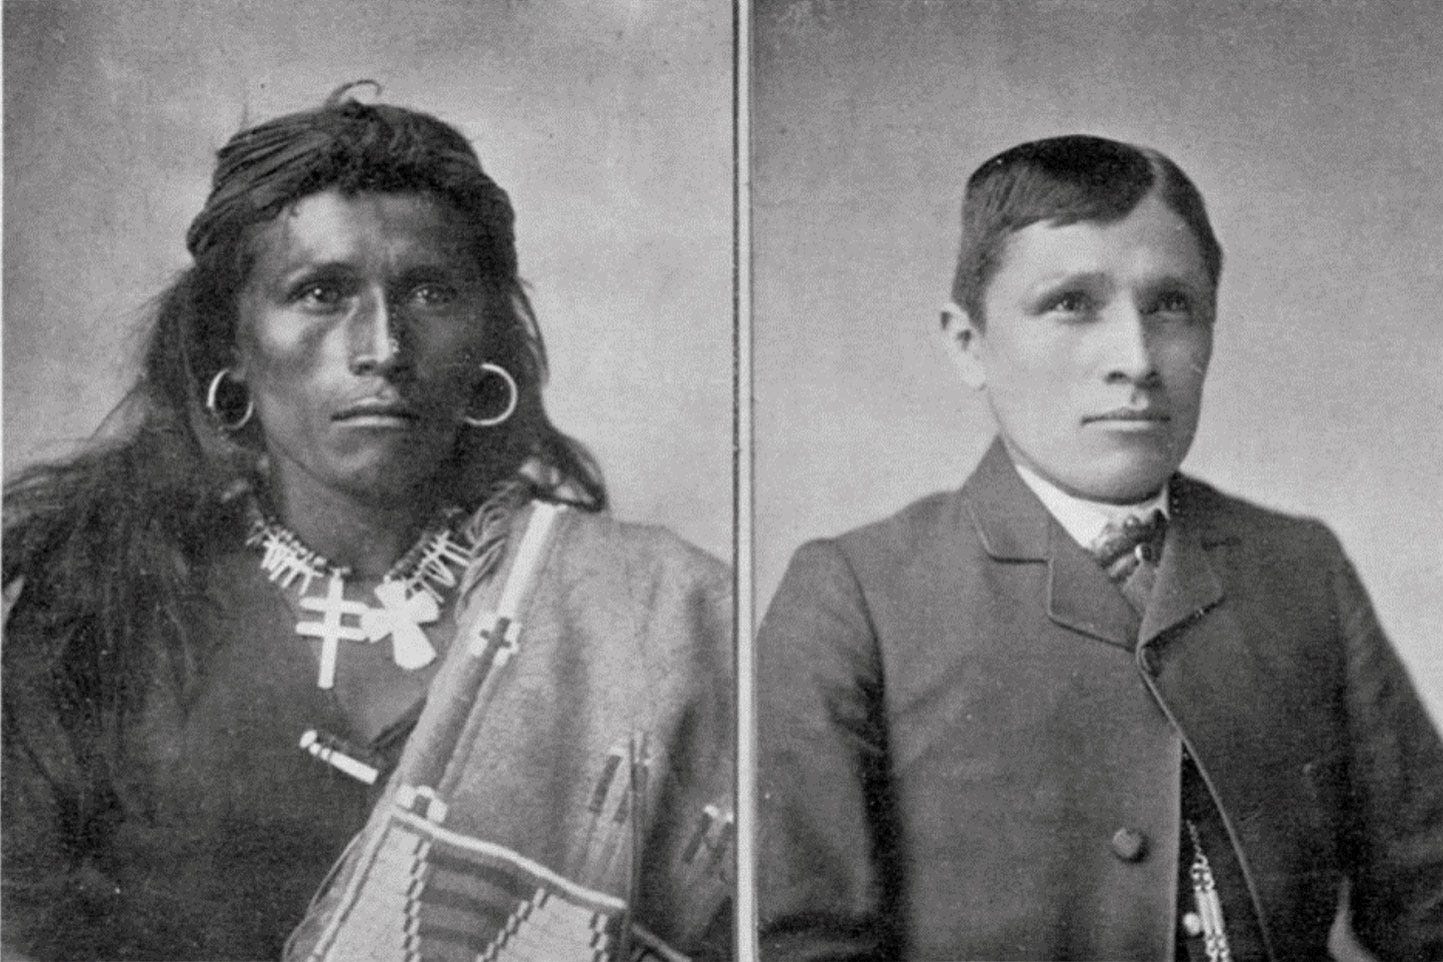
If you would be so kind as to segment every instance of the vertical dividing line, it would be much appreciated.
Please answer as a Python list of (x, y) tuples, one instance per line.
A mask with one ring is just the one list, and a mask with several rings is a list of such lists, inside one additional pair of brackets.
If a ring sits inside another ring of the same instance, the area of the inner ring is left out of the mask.
[(737, 748), (736, 757), (736, 890), (735, 945), (737, 962), (756, 962), (758, 957), (755, 853), (756, 829), (756, 706), (754, 668), (753, 523), (753, 467), (751, 218), (750, 199), (751, 15), (750, 0), (733, 0), (733, 129), (734, 323), (734, 556), (735, 584)]

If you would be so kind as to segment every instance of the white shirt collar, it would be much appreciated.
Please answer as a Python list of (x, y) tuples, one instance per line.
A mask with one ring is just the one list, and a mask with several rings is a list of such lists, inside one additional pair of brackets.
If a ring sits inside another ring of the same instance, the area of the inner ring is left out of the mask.
[(1152, 497), (1136, 504), (1122, 505), (1090, 501), (1065, 492), (1030, 469), (1014, 461), (1014, 465), (1020, 477), (1042, 502), (1049, 512), (1076, 542), (1085, 548), (1090, 546), (1102, 533), (1109, 521), (1120, 520), (1130, 515), (1146, 517), (1154, 510), (1161, 510), (1165, 516), (1169, 516), (1167, 483)]

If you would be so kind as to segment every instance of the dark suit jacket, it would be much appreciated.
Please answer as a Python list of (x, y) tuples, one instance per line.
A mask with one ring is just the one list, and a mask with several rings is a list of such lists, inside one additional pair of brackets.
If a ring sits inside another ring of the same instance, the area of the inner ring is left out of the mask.
[[(940, 959), (1171, 959), (1177, 880), (1180, 756), (1187, 745), (1222, 811), (1273, 959), (1322, 959), (1342, 880), (1349, 878), (1358, 939), (1382, 958), (1443, 960), (1443, 750), (1337, 541), (1323, 525), (1259, 509), (1182, 476), (1172, 480), (1172, 518), (1152, 600), (1142, 623), (1096, 562), (1066, 534), (1016, 474), (1000, 444), (994, 446), (961, 491), (926, 497), (890, 519), (799, 549), (760, 631), (759, 652), (762, 812), (760, 905), (764, 956), (778, 960), (849, 957)], [(1141, 853), (1121, 842), (1142, 838)]]

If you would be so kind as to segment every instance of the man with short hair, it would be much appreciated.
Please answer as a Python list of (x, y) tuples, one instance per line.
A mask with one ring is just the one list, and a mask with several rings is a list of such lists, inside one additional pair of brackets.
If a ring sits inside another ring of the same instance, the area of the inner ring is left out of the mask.
[(1443, 959), (1443, 750), (1336, 539), (1322, 524), (1263, 510), (1176, 472), (1193, 439), (1210, 352), (1222, 255), (1196, 187), (1156, 150), (1076, 135), (1018, 145), (983, 164), (967, 184), (957, 278), (942, 323), (965, 382), (985, 395), (1000, 436), (961, 490), (928, 496), (889, 519), (799, 549), (760, 630), (762, 942), (766, 958), (1283, 960), (1323, 957), (1343, 882), (1349, 883), (1357, 938), (1383, 959)]

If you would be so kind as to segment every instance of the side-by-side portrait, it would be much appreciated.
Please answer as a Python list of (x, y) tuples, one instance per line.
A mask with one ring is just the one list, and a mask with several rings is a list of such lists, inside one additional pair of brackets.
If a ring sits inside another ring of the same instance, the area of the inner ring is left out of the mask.
[(3, 630), (0, 645), (0, 957), (6, 960), (286, 960), (290, 962), (1118, 962), (1443, 961), (1443, 328), (1430, 315), (1443, 296), (1443, 20), (1428, 5), (1367, 0), (1216, 5), (1188, 0), (681, 0), (677, 3), (297, 0), (24, 0), (3, 6)]

